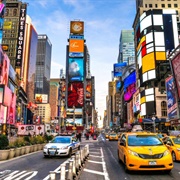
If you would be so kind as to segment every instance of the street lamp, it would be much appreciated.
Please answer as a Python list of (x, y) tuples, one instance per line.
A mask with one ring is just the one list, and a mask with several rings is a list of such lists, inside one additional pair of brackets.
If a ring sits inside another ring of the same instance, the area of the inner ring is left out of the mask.
[(153, 116), (152, 118), (153, 122), (154, 134), (156, 131), (156, 126), (155, 122), (156, 118)]

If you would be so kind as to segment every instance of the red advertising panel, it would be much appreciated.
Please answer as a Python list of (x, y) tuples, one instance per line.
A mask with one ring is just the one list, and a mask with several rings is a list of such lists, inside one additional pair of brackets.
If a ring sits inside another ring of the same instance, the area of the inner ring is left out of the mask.
[(10, 106), (8, 108), (7, 119), (7, 123), (10, 124), (15, 124), (15, 120), (16, 110), (16, 96), (13, 92), (12, 94), (12, 97)]
[(92, 95), (92, 89), (91, 80), (87, 80), (86, 89), (86, 99), (91, 99)]
[(83, 84), (82, 82), (72, 82), (74, 83), (69, 83), (68, 86), (68, 108), (71, 108), (76, 107), (74, 108), (79, 108), (83, 107), (84, 103), (83, 101), (84, 97), (84, 93)]
[(75, 34), (84, 34), (84, 22), (82, 21), (71, 21), (70, 24), (70, 33)]
[(171, 61), (174, 74), (174, 78), (176, 83), (178, 93), (178, 97), (180, 100), (180, 53)]
[(7, 86), (8, 84), (9, 69), (10, 61), (7, 55), (2, 52), (2, 49), (0, 49), (0, 84), (3, 84)]

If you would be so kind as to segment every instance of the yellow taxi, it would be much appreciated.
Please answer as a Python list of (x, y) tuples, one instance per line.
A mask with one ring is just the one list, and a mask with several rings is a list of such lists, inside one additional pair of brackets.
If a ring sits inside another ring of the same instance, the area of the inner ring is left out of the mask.
[(166, 145), (170, 151), (172, 155), (173, 161), (179, 161), (180, 159), (180, 137), (172, 136), (166, 136), (168, 137), (164, 137), (162, 140)]
[(118, 141), (118, 134), (116, 133), (110, 133), (109, 136), (109, 141), (115, 140)]
[(134, 170), (136, 171), (141, 170), (149, 171), (156, 170), (163, 170), (167, 172), (168, 173), (172, 170), (173, 166), (173, 162), (171, 154), (169, 150), (157, 136), (155, 133), (139, 132), (130, 133), (123, 133), (119, 141), (118, 142), (118, 159), (124, 163), (124, 167), (126, 172)]
[(108, 139), (109, 138), (109, 134), (107, 133), (105, 133), (105, 138)]

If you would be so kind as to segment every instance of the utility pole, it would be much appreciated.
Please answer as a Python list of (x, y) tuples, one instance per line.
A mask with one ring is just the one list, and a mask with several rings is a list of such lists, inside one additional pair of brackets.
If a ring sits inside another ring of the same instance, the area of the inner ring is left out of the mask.
[(59, 135), (61, 132), (61, 103), (62, 95), (61, 90), (62, 92), (62, 85), (61, 80), (60, 78), (59, 87), (59, 94), (58, 103), (59, 117), (58, 121), (59, 129)]

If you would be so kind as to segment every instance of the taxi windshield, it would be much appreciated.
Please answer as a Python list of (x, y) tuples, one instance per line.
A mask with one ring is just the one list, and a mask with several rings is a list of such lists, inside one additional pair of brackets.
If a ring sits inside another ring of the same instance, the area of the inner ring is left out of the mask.
[(129, 135), (128, 138), (128, 146), (154, 146), (163, 145), (163, 143), (156, 137), (158, 136), (153, 135), (155, 136), (151, 135)]
[(70, 143), (70, 137), (58, 137), (54, 138), (51, 142), (52, 143)]
[(177, 138), (172, 138), (173, 142), (176, 144), (180, 145), (180, 138), (179, 137)]

